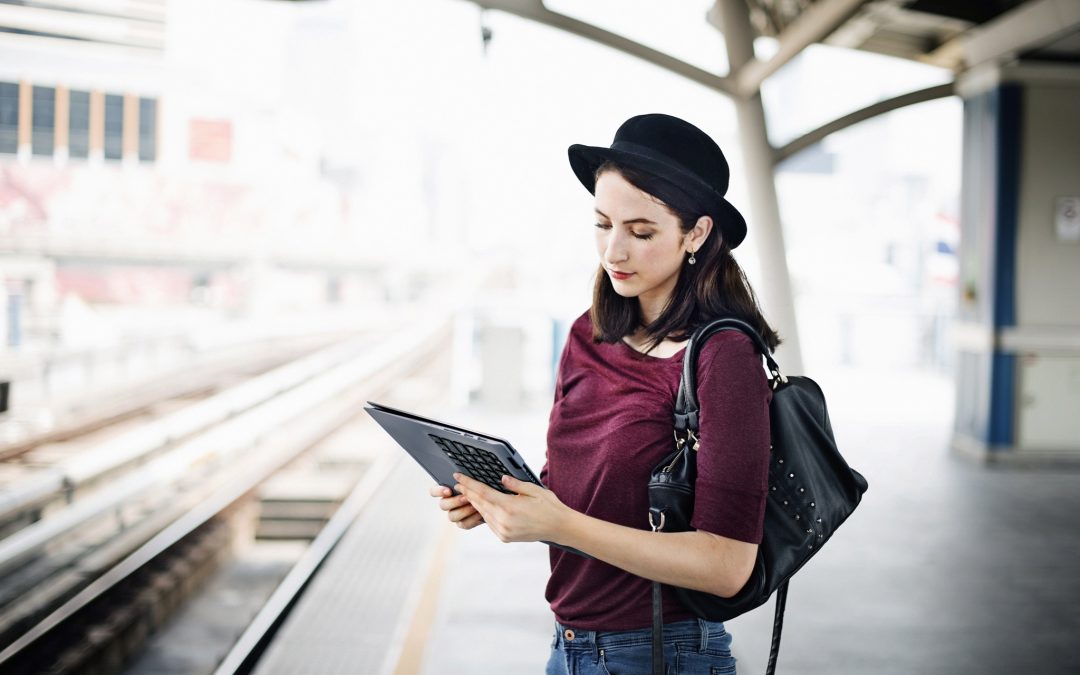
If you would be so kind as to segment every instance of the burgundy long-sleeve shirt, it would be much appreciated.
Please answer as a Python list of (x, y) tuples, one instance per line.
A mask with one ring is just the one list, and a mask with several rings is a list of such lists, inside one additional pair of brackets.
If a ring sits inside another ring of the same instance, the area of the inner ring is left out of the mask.
[[(596, 518), (639, 529), (649, 530), (647, 484), (652, 469), (674, 449), (673, 408), (680, 377), (684, 349), (668, 359), (642, 354), (624, 342), (594, 344), (587, 311), (573, 324), (560, 361), (547, 438), (547, 459), (540, 478), (567, 506)], [(760, 543), (765, 506), (770, 439), (768, 405), (772, 397), (759, 356), (749, 338), (736, 331), (724, 331), (711, 337), (699, 353), (698, 382), (700, 445), (692, 527), (745, 542)], [(651, 582), (608, 564), (550, 548), (551, 575), (545, 594), (558, 621), (584, 630), (626, 630), (651, 626)], [(665, 586), (664, 619), (667, 623), (692, 617)]]

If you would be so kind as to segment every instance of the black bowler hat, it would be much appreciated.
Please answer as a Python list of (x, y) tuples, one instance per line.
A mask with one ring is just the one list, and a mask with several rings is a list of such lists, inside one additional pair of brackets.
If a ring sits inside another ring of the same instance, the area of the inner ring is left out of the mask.
[(684, 120), (665, 114), (646, 114), (630, 118), (619, 127), (610, 148), (573, 144), (568, 149), (569, 161), (576, 176), (591, 194), (595, 189), (595, 170), (607, 160), (624, 166), (641, 170), (673, 183), (698, 200), (723, 234), (726, 242), (733, 250), (746, 236), (746, 222), (737, 209), (724, 199), (729, 183), (730, 171), (723, 153), (717, 144), (704, 132)]

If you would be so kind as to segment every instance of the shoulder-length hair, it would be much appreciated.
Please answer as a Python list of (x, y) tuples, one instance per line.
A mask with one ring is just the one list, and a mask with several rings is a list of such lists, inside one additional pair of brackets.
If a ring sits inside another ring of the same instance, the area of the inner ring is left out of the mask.
[[(644, 327), (649, 352), (666, 339), (677, 341), (689, 339), (695, 328), (714, 318), (733, 316), (745, 321), (755, 328), (773, 351), (780, 342), (778, 334), (765, 320), (754, 292), (723, 237), (717, 222), (699, 250), (695, 252), (696, 264), (682, 266), (671, 297), (657, 319), (648, 325), (644, 324), (638, 298), (625, 298), (616, 292), (602, 264), (598, 268), (590, 312), (594, 342), (614, 343)], [(605, 171), (616, 171), (631, 184), (660, 201), (680, 221), (680, 228), (684, 234), (691, 231), (700, 217), (707, 214), (705, 209), (675, 184), (645, 172), (608, 161), (597, 168), (595, 175), (598, 179)]]

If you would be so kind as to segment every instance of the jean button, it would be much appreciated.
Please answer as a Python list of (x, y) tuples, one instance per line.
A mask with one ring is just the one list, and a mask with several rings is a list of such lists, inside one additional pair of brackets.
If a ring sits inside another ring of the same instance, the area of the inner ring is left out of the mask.
[(564, 639), (568, 641), (573, 641), (575, 638), (575, 634), (573, 630), (568, 629), (564, 631)]

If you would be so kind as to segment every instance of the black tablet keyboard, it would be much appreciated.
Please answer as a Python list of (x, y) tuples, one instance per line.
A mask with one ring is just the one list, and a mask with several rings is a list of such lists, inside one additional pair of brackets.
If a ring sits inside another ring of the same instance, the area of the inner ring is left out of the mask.
[(513, 494), (501, 484), (500, 480), (502, 475), (512, 475), (501, 461), (499, 457), (492, 452), (453, 440), (432, 434), (428, 434), (443, 451), (464, 473), (482, 482), (495, 489), (508, 494)]

